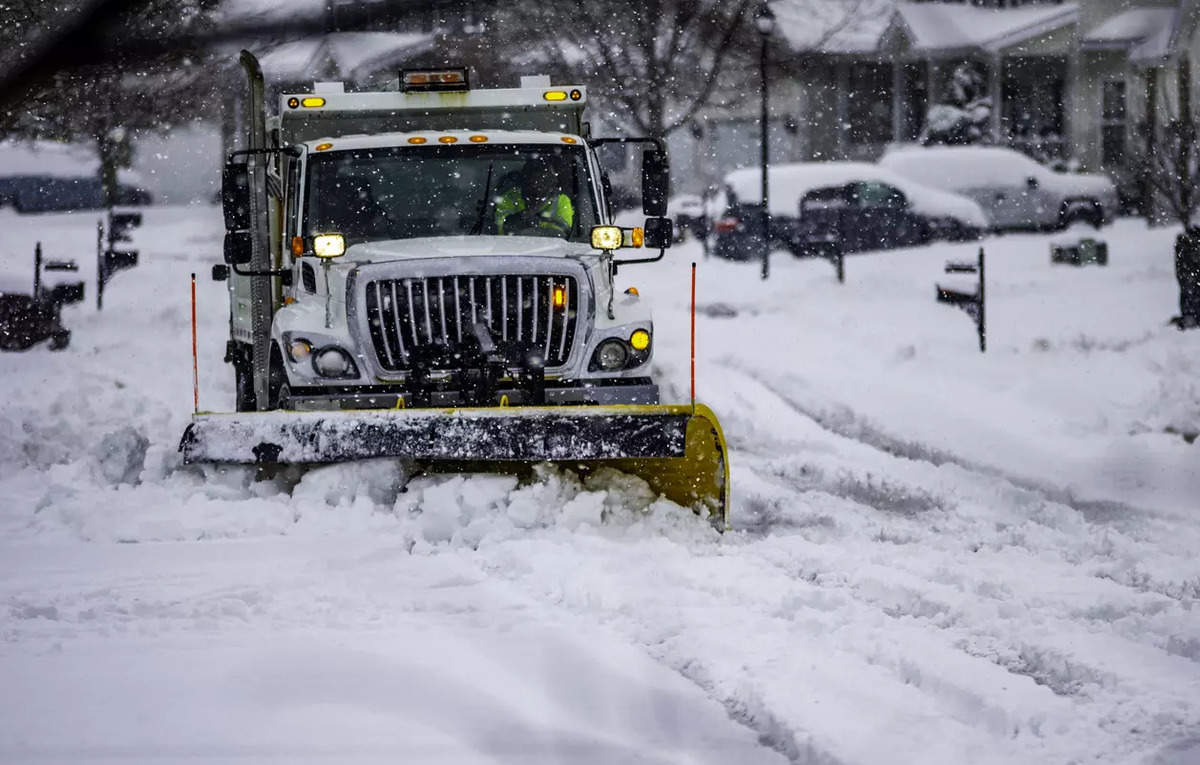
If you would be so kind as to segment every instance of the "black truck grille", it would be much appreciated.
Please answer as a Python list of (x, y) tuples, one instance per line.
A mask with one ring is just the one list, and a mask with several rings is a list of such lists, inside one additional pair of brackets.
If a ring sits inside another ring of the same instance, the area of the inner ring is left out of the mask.
[(473, 327), (480, 322), (486, 325), (496, 347), (504, 357), (519, 365), (531, 352), (540, 355), (548, 369), (566, 364), (575, 335), (579, 302), (576, 279), (562, 275), (471, 275), (373, 280), (365, 285), (365, 309), (372, 343), (380, 366), (386, 371), (405, 371), (419, 363), (430, 369), (459, 369), (477, 357), (479, 346)]

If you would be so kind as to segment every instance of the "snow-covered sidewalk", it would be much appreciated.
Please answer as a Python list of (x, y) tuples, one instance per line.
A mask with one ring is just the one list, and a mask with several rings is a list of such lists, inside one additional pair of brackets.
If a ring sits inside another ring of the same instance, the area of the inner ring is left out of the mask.
[(977, 245), (945, 245), (850, 257), (843, 286), (826, 263), (775, 255), (771, 281), (760, 282), (756, 266), (702, 260), (696, 243), (681, 245), (657, 266), (623, 268), (620, 279), (656, 304), (656, 371), (675, 400), (687, 392), (687, 265), (700, 260), (698, 392), (720, 415), (732, 449), (735, 531), (724, 535), (617, 475), (580, 482), (556, 471), (525, 487), (500, 476), (421, 478), (399, 493), (397, 466), (381, 462), (323, 468), (259, 484), (247, 472), (180, 469), (175, 446), (192, 407), (187, 274), (199, 274), (202, 407), (228, 408), (233, 378), (223, 364), (225, 288), (206, 279), (220, 252), (220, 212), (206, 208), (152, 208), (138, 237), (143, 263), (111, 282), (102, 314), (94, 310), (94, 215), (0, 216), (8, 234), (0, 258), (5, 275), (22, 278), (36, 237), (53, 257), (76, 256), (89, 280), (87, 300), (64, 314), (74, 334), (68, 351), (0, 355), (0, 733), (2, 761), (225, 761), (983, 763), (1184, 763), (1200, 759), (1200, 450), (1177, 433), (1200, 430), (1200, 335), (1165, 328), (1175, 300), (1170, 231), (1123, 220), (1101, 232), (1111, 248), (1108, 268), (1051, 267), (1046, 235), (988, 238), (989, 353), (979, 354), (968, 317), (933, 300), (945, 259), (972, 259)]

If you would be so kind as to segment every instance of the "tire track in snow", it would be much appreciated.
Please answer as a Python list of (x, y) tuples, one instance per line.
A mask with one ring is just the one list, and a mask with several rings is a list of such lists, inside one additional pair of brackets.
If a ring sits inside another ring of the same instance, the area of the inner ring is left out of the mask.
[(1001, 479), (1015, 487), (1035, 493), (1047, 500), (1070, 507), (1091, 521), (1115, 523), (1133, 516), (1157, 516), (1161, 513), (1117, 500), (1105, 499), (1086, 500), (1075, 497), (1069, 490), (1032, 479), (1014, 475), (999, 468), (970, 460), (922, 442), (905, 439), (888, 433), (846, 405), (837, 404), (828, 409), (820, 409), (804, 404), (784, 390), (773, 380), (733, 358), (726, 358), (721, 361), (723, 366), (756, 382), (793, 411), (811, 420), (828, 432), (864, 444), (893, 457), (930, 463), (935, 466), (952, 465), (984, 476)]
[[(1198, 635), (1196, 623), (1185, 618), (1194, 598), (1187, 582), (1140, 582), (1136, 587), (1117, 576), (1091, 574), (1092, 578), (1106, 579), (1118, 587), (1173, 598), (1183, 609), (1174, 609), (1155, 599), (1139, 598), (1130, 606), (1120, 591), (1108, 594), (1114, 604), (1082, 606), (1057, 597), (1039, 604), (1037, 620), (1054, 625), (1050, 631), (1077, 638), (1095, 654), (1090, 659), (1076, 653), (1069, 638), (1046, 644), (1025, 633), (1018, 619), (1001, 620), (1001, 630), (961, 619), (946, 622), (947, 604), (928, 601), (926, 593), (910, 589), (911, 602), (896, 607), (894, 593), (854, 593), (882, 610), (891, 618), (920, 620), (939, 630), (956, 629), (965, 633), (955, 648), (968, 655), (993, 662), (1013, 674), (1025, 676), (1063, 696), (1106, 697), (1120, 708), (1129, 700), (1122, 698), (1140, 678), (1130, 676), (1122, 656), (1152, 649), (1146, 660), (1166, 670), (1157, 680), (1158, 691), (1166, 695), (1180, 686), (1169, 677), (1171, 657), (1183, 656), (1196, 662), (1191, 640), (1178, 638), (1172, 631), (1182, 628)], [(1045, 510), (1056, 506), (1083, 519), (1082, 528), (1117, 524), (1132, 539), (1131, 552), (1155, 553), (1163, 538), (1154, 539), (1155, 514), (1114, 503), (1123, 515), (1100, 517), (1090, 508), (1059, 501), (1060, 492), (1048, 491), (985, 467), (976, 466), (943, 453), (862, 428), (852, 412), (845, 420), (851, 425), (839, 427), (805, 407), (759, 375), (735, 368), (749, 382), (759, 385), (773, 400), (762, 407), (767, 410), (776, 403), (807, 419), (830, 434), (886, 455), (892, 467), (909, 467), (904, 473), (931, 476), (949, 469), (959, 474), (957, 483), (967, 485), (966, 496), (929, 495), (928, 517), (915, 520), (903, 511), (908, 500), (901, 496), (899, 509), (893, 496), (885, 503), (874, 502), (860, 490), (845, 491), (844, 481), (821, 476), (820, 464), (828, 450), (802, 457), (778, 458), (753, 449), (742, 457), (750, 472), (776, 480), (782, 497), (794, 494), (810, 497), (827, 491), (868, 512), (876, 511), (911, 528), (912, 541), (925, 548), (948, 536), (947, 529), (921, 534), (922, 523), (944, 525), (957, 514), (956, 505), (986, 498), (969, 495), (998, 485), (1033, 511), (1023, 520), (1045, 524), (1051, 542), (1080, 523), (1061, 528), (1061, 519)], [(1080, 553), (1064, 546), (1059, 552), (1068, 553), (1058, 566), (1044, 566), (1047, 579), (1065, 575), (1086, 581), (1083, 569), (1090, 559), (1103, 560), (1084, 547), (1082, 561), (1066, 559)], [(1141, 722), (1141, 731), (1175, 732), (1177, 723), (1163, 724), (1147, 712)], [(1118, 644), (1110, 647), (1091, 635), (1098, 627), (1113, 632)], [(972, 563), (961, 551), (950, 551), (962, 571), (971, 571)], [(755, 531), (769, 539), (776, 531), (805, 531), (782, 528), (777, 524)], [(893, 565), (924, 578), (930, 573), (905, 565), (903, 556)], [(1188, 703), (1182, 717), (1196, 722), (1196, 705)], [(1173, 560), (1185, 567), (1188, 560), (1177, 549)], [(902, 479), (893, 484), (903, 491), (907, 483)], [(987, 580), (977, 580), (972, 586), (986, 586)], [(1139, 513), (1141, 518), (1130, 518), (1127, 513)], [(854, 455), (841, 455), (853, 462)], [(1195, 670), (1182, 673), (1195, 677)], [(1035, 517), (1039, 511), (1048, 517)]]

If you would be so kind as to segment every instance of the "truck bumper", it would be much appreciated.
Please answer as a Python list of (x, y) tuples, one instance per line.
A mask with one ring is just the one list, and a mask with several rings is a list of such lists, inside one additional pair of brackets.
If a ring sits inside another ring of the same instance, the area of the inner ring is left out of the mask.
[[(415, 405), (417, 398), (410, 392), (394, 386), (381, 386), (377, 388), (336, 390), (296, 388), (291, 391), (287, 407), (297, 411), (322, 411), (407, 408)], [(545, 390), (545, 405), (618, 405), (627, 404), (650, 405), (659, 403), (659, 387), (651, 382), (636, 382), (628, 384), (554, 386), (548, 385)], [(495, 393), (493, 405), (523, 406), (531, 403), (528, 390), (501, 386)], [(428, 400), (425, 406), (441, 408), (463, 406), (463, 399), (459, 391), (449, 390), (427, 392)]]

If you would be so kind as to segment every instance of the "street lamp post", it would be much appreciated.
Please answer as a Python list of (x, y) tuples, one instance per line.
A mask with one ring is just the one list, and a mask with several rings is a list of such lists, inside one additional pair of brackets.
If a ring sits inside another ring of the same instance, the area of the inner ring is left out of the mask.
[(774, 29), (775, 17), (767, 1), (763, 0), (759, 5), (755, 14), (755, 24), (761, 39), (760, 59), (761, 99), (760, 127), (761, 133), (761, 193), (762, 207), (761, 211), (762, 229), (762, 279), (766, 280), (769, 276), (770, 224), (771, 225), (768, 201), (768, 169), (769, 155), (767, 59), (769, 38)]

